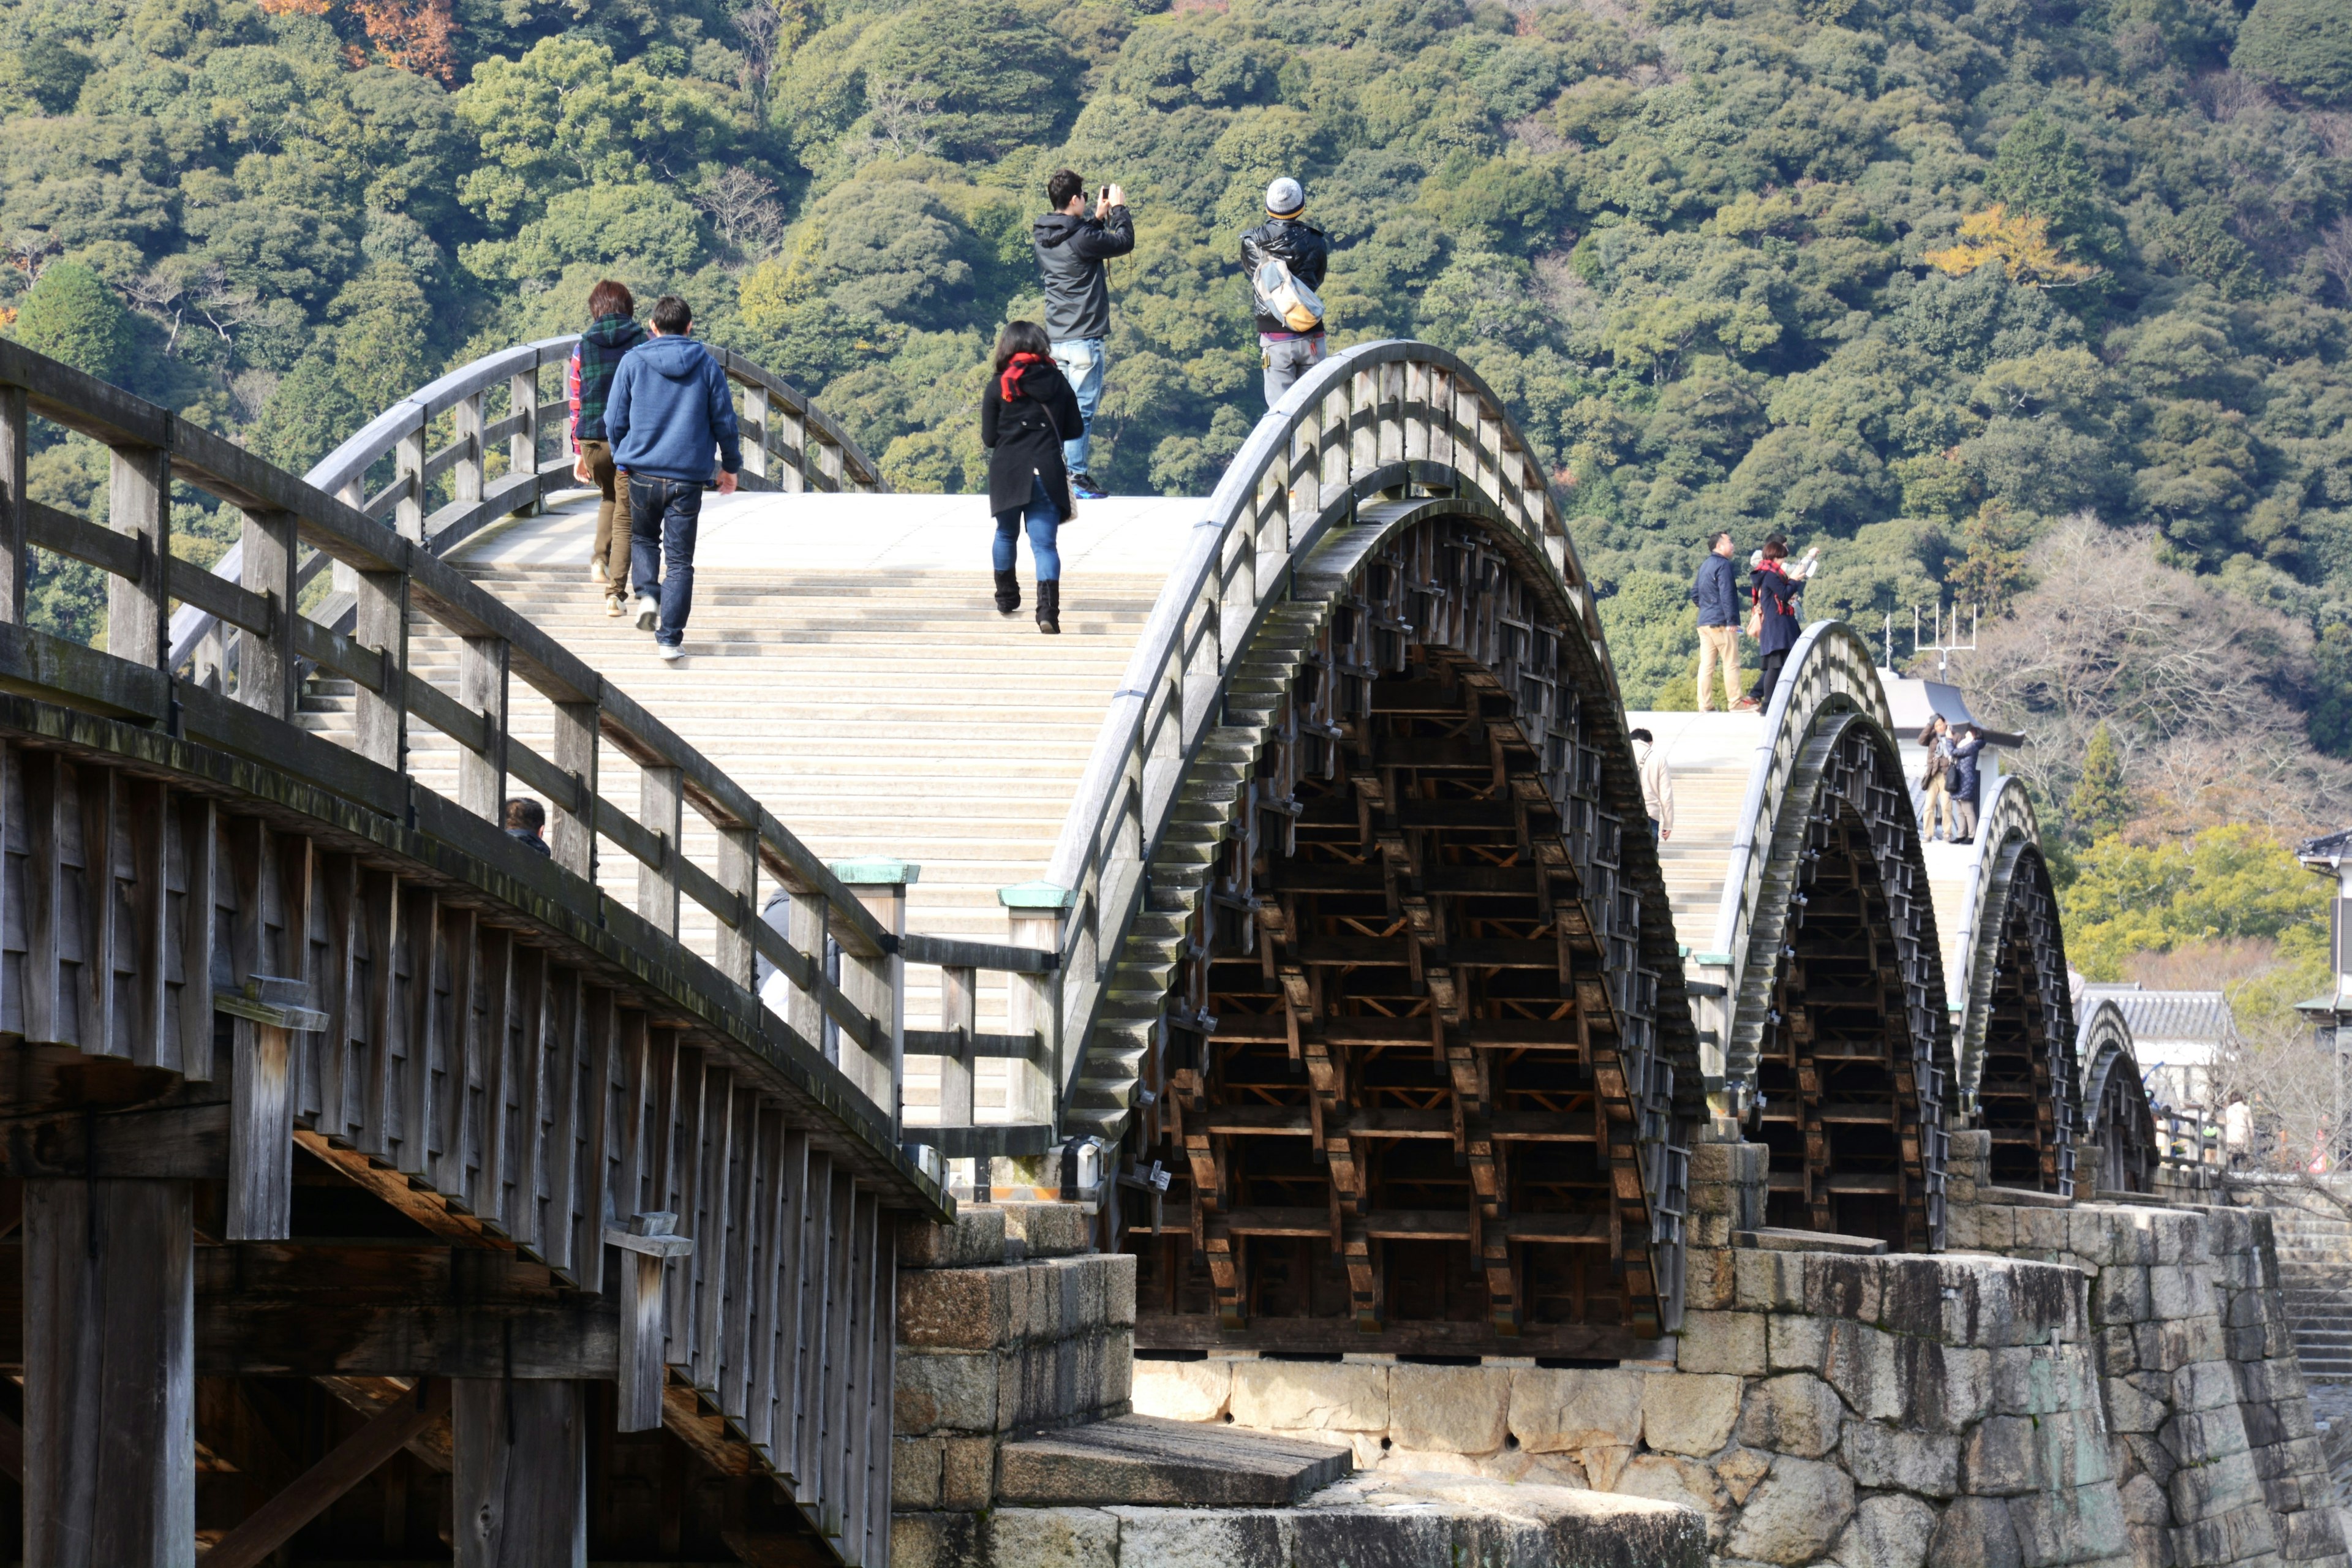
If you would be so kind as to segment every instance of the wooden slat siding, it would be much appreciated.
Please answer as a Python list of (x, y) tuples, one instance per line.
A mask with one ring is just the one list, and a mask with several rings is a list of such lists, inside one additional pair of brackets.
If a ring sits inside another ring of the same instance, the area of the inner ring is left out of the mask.
[(130, 962), (124, 1022), (125, 1045), (135, 1065), (178, 1069), (180, 1065), (169, 1022), (167, 984), (170, 902), (168, 886), (172, 793), (162, 783), (126, 780), (123, 790), (131, 871), (125, 945)]
[(470, 1069), (480, 1058), (476, 1044), (481, 1022), (479, 919), (474, 910), (446, 905), (442, 917), (442, 956), (446, 983), (431, 1083), (432, 1118), (428, 1167), (433, 1186), (441, 1193), (461, 1195), (470, 1190), (467, 1167), (470, 1136), (467, 1121)]
[[(656, 1207), (677, 1215), (677, 1233), (690, 1236), (699, 1242), (702, 1229), (699, 1197), (704, 1170), (702, 1141), (706, 1121), (709, 1066), (706, 1053), (693, 1046), (680, 1046), (675, 1049), (676, 1085), (667, 1128), (667, 1180)], [(665, 1325), (669, 1365), (688, 1366), (692, 1361), (694, 1273), (691, 1258), (665, 1271)]]
[(528, 1207), (519, 1193), (518, 1168), (527, 1168), (527, 1162), (517, 1158), (518, 1146), (529, 1148), (524, 1137), (526, 1107), (532, 1100), (526, 1085), (539, 1060), (539, 1033), (544, 1020), (546, 973), (545, 954), (506, 933), (505, 1016), (494, 1043), (496, 1051), (485, 1089), (480, 1215), (518, 1239)]
[[(278, 916), (278, 945), (269, 972), (310, 985), (316, 979), (312, 918), (315, 894), (314, 858), (317, 852), (312, 840), (299, 834), (272, 833), (276, 882), (269, 901)], [(289, 1041), (297, 1109), (315, 1089), (304, 1080), (310, 1077), (316, 1034), (309, 1033)]]
[(742, 1422), (748, 1441), (760, 1450), (771, 1468), (782, 1468), (774, 1446), (776, 1345), (785, 1229), (792, 1209), (786, 1183), (788, 1131), (781, 1106), (762, 1101), (754, 1135), (759, 1159), (747, 1199), (746, 1219), (751, 1239), (747, 1249), (741, 1335), (730, 1335), (730, 1343), (742, 1346)]
[(467, 1073), (469, 1153), (474, 1162), (467, 1189), (468, 1204), (479, 1219), (503, 1226), (508, 1183), (503, 1159), (510, 1120), (510, 1090), (517, 1052), (515, 1006), (517, 945), (510, 931), (483, 924), (477, 934), (477, 962), (482, 997), (479, 1034)]
[[(63, 762), (52, 752), (19, 750), (26, 857), (25, 864), (22, 921), (26, 944), (22, 1005), (23, 1028), (28, 1043), (59, 1042), (64, 1025), (65, 996), (60, 948), (64, 922), (63, 832), (66, 789)], [(211, 999), (206, 994), (204, 1010), (209, 1019)]]
[(560, 971), (558, 982), (551, 990), (551, 1026), (547, 1057), (548, 1119), (544, 1161), (547, 1198), (541, 1251), (551, 1266), (562, 1272), (575, 1273), (584, 1258), (575, 1244), (579, 1237), (578, 1209), (595, 1207), (593, 1199), (583, 1204), (579, 1187), (583, 1168), (580, 1147), (583, 1125), (581, 1048), (585, 998), (581, 975), (568, 969)]
[(877, 1207), (875, 1237), (875, 1310), (870, 1337), (877, 1371), (869, 1384), (870, 1447), (867, 1563), (880, 1568), (887, 1565), (894, 1458), (896, 1273), (895, 1253), (897, 1227), (890, 1215)]
[(845, 1554), (853, 1563), (871, 1563), (870, 1470), (874, 1464), (873, 1390), (878, 1373), (873, 1331), (876, 1317), (877, 1247), (875, 1242), (878, 1207), (872, 1194), (860, 1192), (856, 1196), (853, 1208), (851, 1261), (853, 1290), (848, 1328), (854, 1351), (845, 1381), (847, 1431), (844, 1452), (841, 1539)]
[(111, 769), (77, 768), (75, 784), (79, 817), (81, 869), (78, 1026), (78, 1045), (87, 1055), (119, 1055), (114, 1031), (115, 907), (114, 843), (117, 773)]
[(456, 1568), (559, 1568), (585, 1562), (586, 1406), (583, 1384), (574, 1380), (457, 1379), (451, 1417), (456, 1463), (452, 1472)]
[(842, 1485), (850, 1470), (844, 1458), (849, 1445), (849, 1367), (857, 1346), (849, 1336), (849, 1306), (856, 1294), (856, 1279), (849, 1269), (852, 1217), (856, 1211), (856, 1184), (845, 1171), (835, 1171), (825, 1230), (825, 1373), (824, 1383), (811, 1385), (825, 1413), (824, 1447), (818, 1455), (818, 1514), (827, 1536), (842, 1533)]
[(353, 1100), (356, 1058), (352, 1034), (364, 1006), (357, 966), (360, 937), (355, 924), (362, 918), (356, 901), (359, 868), (355, 856), (324, 852), (317, 858), (319, 921), (327, 937), (327, 948), (317, 978), (317, 1001), (328, 1019), (320, 1053), (318, 1131), (346, 1141), (354, 1117)]
[(824, 1433), (823, 1411), (825, 1322), (831, 1243), (833, 1165), (830, 1154), (812, 1147), (808, 1152), (808, 1173), (801, 1210), (796, 1279), (799, 1299), (795, 1339), (790, 1342), (793, 1366), (782, 1397), (790, 1403), (779, 1411), (780, 1423), (789, 1415), (792, 1428), (791, 1447), (794, 1498), (814, 1507), (822, 1486), (820, 1454)]
[(360, 874), (361, 930), (367, 948), (365, 994), (360, 1004), (364, 1009), (365, 1045), (358, 1058), (359, 1100), (353, 1138), (354, 1147), (372, 1158), (390, 1160), (399, 1088), (394, 1046), (402, 994), (396, 954), (404, 939), (401, 917), (408, 902), (394, 872), (364, 867)]
[(720, 1409), (740, 1423), (747, 1415), (751, 1309), (756, 1289), (756, 1270), (763, 1255), (755, 1231), (759, 1211), (754, 1206), (764, 1189), (765, 1152), (761, 1141), (766, 1125), (761, 1099), (748, 1081), (740, 1081), (735, 1091), (726, 1194), (724, 1267), (711, 1271), (716, 1282), (702, 1334), (713, 1348), (713, 1384)]
[(707, 1061), (706, 1097), (701, 1139), (701, 1172), (698, 1183), (694, 1267), (694, 1318), (690, 1377), (698, 1390), (716, 1392), (721, 1354), (715, 1334), (723, 1320), (731, 1184), (735, 1172), (736, 1098), (740, 1089), (735, 1074), (717, 1060)]
[(177, 808), (182, 887), (178, 931), (180, 984), (175, 1012), (181, 1069), (191, 1079), (208, 1081), (213, 1076), (214, 1009), (210, 988), (218, 933), (216, 883), (218, 873), (219, 827), (217, 805), (208, 797), (182, 795)]
[(610, 1142), (613, 1160), (606, 1176), (610, 1189), (604, 1202), (604, 1212), (611, 1223), (621, 1224), (634, 1214), (650, 1211), (646, 1184), (648, 1119), (653, 1094), (651, 1044), (646, 1014), (635, 1009), (614, 1009), (612, 1022), (614, 1120)]
[(547, 1039), (552, 1010), (551, 991), (560, 982), (558, 970), (542, 949), (518, 944), (516, 963), (518, 1035), (510, 1060), (509, 1109), (505, 1124), (506, 1145), (500, 1167), (505, 1186), (500, 1221), (519, 1244), (536, 1251), (542, 1249), (541, 1155), (545, 1133)]
[(396, 1079), (395, 1169), (406, 1176), (424, 1176), (429, 1165), (433, 1058), (441, 965), (442, 910), (438, 900), (428, 889), (404, 885), (401, 955), (405, 961), (402, 999), (395, 1017), (401, 1064)]

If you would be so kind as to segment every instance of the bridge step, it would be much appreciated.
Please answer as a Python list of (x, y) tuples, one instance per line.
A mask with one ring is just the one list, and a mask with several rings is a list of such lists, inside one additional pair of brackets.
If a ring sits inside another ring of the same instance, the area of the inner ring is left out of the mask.
[(1350, 1450), (1241, 1430), (1135, 1415), (1005, 1443), (1000, 1451), (999, 1506), (1177, 1506), (1215, 1508), (1291, 1507), (1352, 1471)]

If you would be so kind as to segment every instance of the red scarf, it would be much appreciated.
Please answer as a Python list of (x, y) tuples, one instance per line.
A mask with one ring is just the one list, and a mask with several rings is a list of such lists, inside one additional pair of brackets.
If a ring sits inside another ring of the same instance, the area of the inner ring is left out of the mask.
[(1021, 396), (1024, 374), (1032, 367), (1047, 363), (1046, 358), (1029, 353), (1016, 353), (1010, 360), (1000, 379), (1000, 393), (1003, 399), (1008, 402)]

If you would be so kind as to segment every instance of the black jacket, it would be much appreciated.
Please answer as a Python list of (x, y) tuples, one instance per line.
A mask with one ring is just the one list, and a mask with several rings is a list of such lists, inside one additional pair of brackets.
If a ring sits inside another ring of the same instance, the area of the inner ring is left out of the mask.
[[(1269, 218), (1241, 236), (1241, 257), (1245, 280), (1254, 280), (1260, 267), (1269, 258), (1283, 260), (1296, 279), (1318, 292), (1325, 279), (1332, 243), (1326, 232), (1317, 226), (1302, 219)], [(1255, 310), (1255, 329), (1261, 333), (1292, 334), (1289, 324), (1260, 309)], [(1255, 289), (1252, 283), (1252, 300), (1256, 305)]]
[(1731, 559), (1710, 552), (1700, 564), (1689, 597), (1697, 605), (1697, 625), (1703, 627), (1738, 626), (1740, 619), (1739, 592), (1737, 582), (1738, 570)]
[(1801, 631), (1797, 602), (1803, 586), (1780, 572), (1760, 566), (1751, 573), (1752, 591), (1760, 611), (1759, 652), (1764, 655), (1784, 653), (1792, 647)]
[(1009, 403), (1003, 400), (999, 377), (992, 374), (985, 387), (981, 413), (981, 440), (990, 450), (990, 510), (995, 514), (1023, 511), (1032, 497), (1033, 479), (1040, 479), (1057, 510), (1064, 507), (1068, 486), (1061, 443), (1080, 436), (1085, 426), (1074, 392), (1053, 363), (1030, 367), (1022, 382), (1022, 395)]
[(1045, 214), (1033, 223), (1033, 242), (1045, 297), (1045, 327), (1050, 340), (1059, 342), (1108, 337), (1109, 327), (1109, 305), (1104, 261), (1131, 252), (1134, 243), (1132, 222), (1126, 206), (1113, 206), (1100, 218), (1060, 213)]

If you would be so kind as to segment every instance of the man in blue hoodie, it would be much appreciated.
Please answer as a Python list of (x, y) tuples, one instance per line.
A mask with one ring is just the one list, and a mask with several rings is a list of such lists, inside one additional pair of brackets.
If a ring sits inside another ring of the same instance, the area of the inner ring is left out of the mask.
[(673, 662), (684, 657), (681, 637), (691, 607), (694, 555), (704, 488), (716, 473), (719, 493), (733, 494), (741, 463), (738, 427), (724, 372), (713, 355), (689, 337), (691, 311), (682, 299), (664, 295), (650, 312), (651, 340), (627, 352), (614, 375), (605, 405), (604, 425), (615, 465), (631, 479), (631, 579), (636, 587), (636, 626), (654, 632), (660, 657)]

